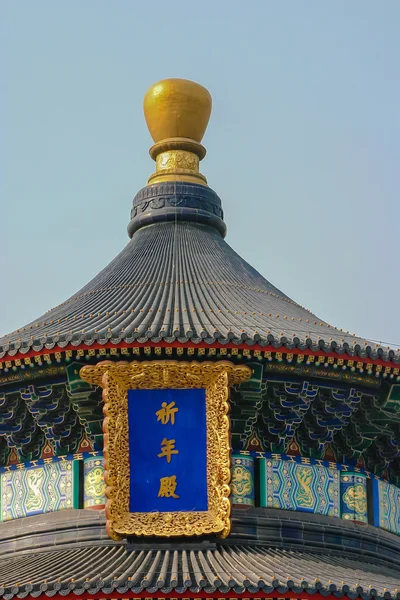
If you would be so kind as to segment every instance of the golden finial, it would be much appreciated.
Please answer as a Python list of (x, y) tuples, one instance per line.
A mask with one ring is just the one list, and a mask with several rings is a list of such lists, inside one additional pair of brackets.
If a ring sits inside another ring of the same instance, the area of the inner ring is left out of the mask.
[(181, 79), (165, 79), (151, 86), (144, 97), (144, 112), (147, 125), (155, 144), (150, 148), (150, 155), (156, 162), (156, 172), (148, 179), (148, 184), (152, 184), (167, 181), (182, 181), (207, 185), (207, 180), (199, 171), (199, 161), (203, 159), (206, 153), (205, 148), (200, 143), (203, 137), (211, 114), (212, 100), (208, 91), (202, 86), (192, 81)]

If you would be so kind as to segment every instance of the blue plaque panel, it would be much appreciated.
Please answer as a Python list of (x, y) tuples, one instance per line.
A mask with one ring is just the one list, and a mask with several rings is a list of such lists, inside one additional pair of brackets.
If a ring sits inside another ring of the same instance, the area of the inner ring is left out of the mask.
[(128, 390), (129, 453), (130, 457), (130, 512), (141, 512), (208, 511), (207, 484), (206, 402), (205, 389), (164, 389), (146, 390)]

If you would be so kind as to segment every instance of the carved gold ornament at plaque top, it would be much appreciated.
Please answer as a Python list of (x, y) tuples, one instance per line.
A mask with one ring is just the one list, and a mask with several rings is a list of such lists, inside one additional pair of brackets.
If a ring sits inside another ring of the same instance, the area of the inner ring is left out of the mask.
[[(230, 428), (228, 399), (230, 386), (242, 383), (251, 377), (251, 369), (245, 366), (236, 366), (227, 361), (198, 363), (194, 362), (162, 361), (140, 362), (119, 362), (103, 361), (94, 366), (84, 366), (80, 372), (81, 378), (89, 383), (103, 387), (104, 413), (104, 460), (107, 503), (106, 512), (108, 534), (115, 540), (128, 536), (185, 536), (215, 534), (225, 538), (230, 532), (230, 479), (231, 475), (230, 454)], [(133, 513), (129, 511), (130, 499), (130, 472), (128, 426), (128, 390), (133, 389), (183, 389), (204, 388), (206, 393), (207, 484), (208, 511)]]

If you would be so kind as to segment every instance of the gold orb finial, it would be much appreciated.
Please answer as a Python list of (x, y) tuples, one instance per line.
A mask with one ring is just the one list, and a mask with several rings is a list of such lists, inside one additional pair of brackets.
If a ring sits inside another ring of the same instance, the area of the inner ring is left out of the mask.
[(199, 161), (205, 156), (206, 150), (200, 143), (203, 137), (211, 114), (212, 100), (208, 91), (198, 83), (183, 79), (165, 79), (151, 86), (144, 98), (144, 112), (147, 125), (155, 144), (150, 150), (150, 155), (156, 162), (156, 172), (148, 179), (148, 185), (164, 181), (185, 181), (207, 185), (205, 177), (199, 173)]
[(211, 114), (212, 100), (208, 91), (201, 85), (192, 81), (183, 79), (165, 79), (151, 86), (144, 97), (144, 112), (147, 125), (154, 142), (157, 143), (165, 139), (179, 137), (188, 138), (200, 143), (203, 137)]

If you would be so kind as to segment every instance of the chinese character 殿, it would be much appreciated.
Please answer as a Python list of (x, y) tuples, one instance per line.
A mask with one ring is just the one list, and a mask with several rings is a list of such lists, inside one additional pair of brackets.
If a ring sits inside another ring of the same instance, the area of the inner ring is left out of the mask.
[(165, 457), (167, 458), (167, 462), (170, 463), (172, 454), (178, 454), (178, 450), (176, 449), (175, 448), (175, 439), (172, 439), (168, 440), (164, 438), (161, 444), (161, 453), (158, 454), (158, 457), (163, 458), (161, 457)]
[(160, 478), (160, 489), (159, 487), (158, 497), (164, 497), (169, 498), (171, 497), (176, 499), (180, 497), (175, 493), (177, 486), (176, 476), (174, 475), (172, 476)]
[(175, 401), (168, 404), (164, 401), (160, 410), (156, 412), (157, 417), (157, 421), (160, 421), (164, 425), (171, 421), (171, 424), (175, 424), (175, 413), (178, 412), (178, 408), (175, 405)]

